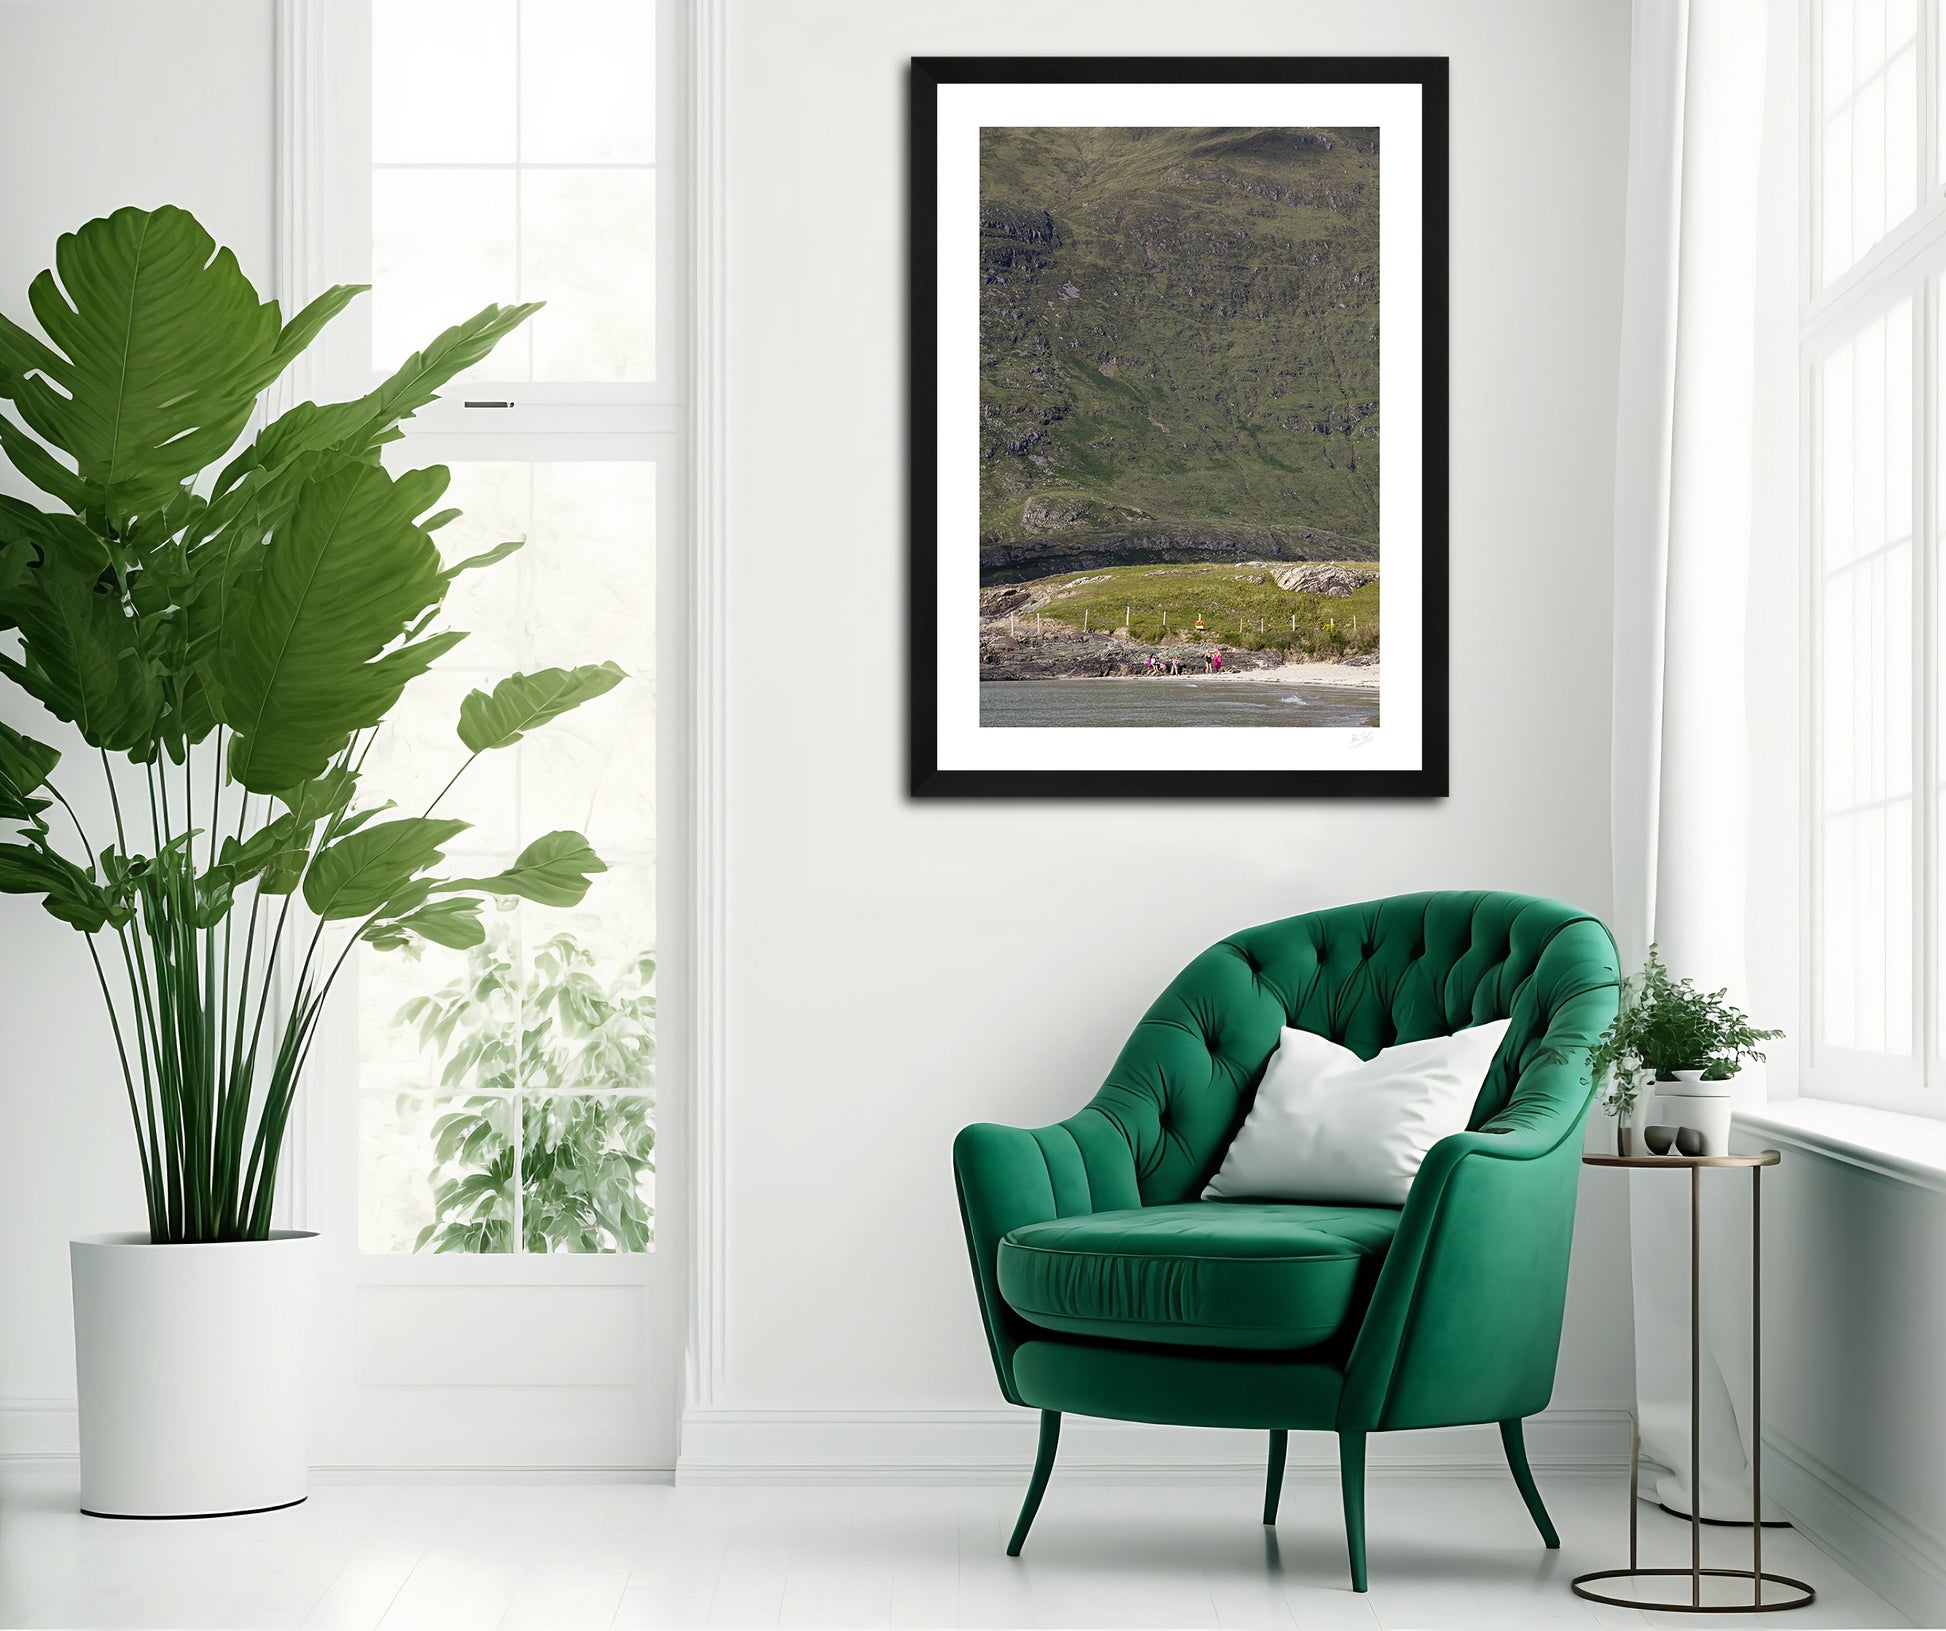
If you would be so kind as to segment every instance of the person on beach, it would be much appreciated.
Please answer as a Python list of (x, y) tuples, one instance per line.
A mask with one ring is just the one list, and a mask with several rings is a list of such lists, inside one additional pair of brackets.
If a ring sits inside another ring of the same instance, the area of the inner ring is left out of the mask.
[(1222, 657), (1220, 647), (1213, 652), (1211, 662), (1211, 673), (1220, 675), (1222, 671)]
[(1155, 654), (1151, 652), (1147, 655), (1146, 667), (1148, 675), (1153, 678), (1157, 667)]

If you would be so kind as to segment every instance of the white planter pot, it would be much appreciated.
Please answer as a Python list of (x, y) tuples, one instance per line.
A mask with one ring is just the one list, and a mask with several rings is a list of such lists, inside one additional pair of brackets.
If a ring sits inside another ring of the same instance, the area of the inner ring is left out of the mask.
[(1700, 1071), (1678, 1071), (1674, 1081), (1657, 1082), (1657, 1124), (1696, 1130), (1702, 1141), (1701, 1156), (1728, 1155), (1732, 1115), (1734, 1079), (1703, 1081)]
[(99, 1235), (70, 1242), (79, 1410), (82, 1511), (91, 1515), (139, 1518), (217, 1516), (293, 1505), (308, 1494), (307, 1377), (317, 1235), (276, 1230), (268, 1241), (157, 1246), (143, 1233)]

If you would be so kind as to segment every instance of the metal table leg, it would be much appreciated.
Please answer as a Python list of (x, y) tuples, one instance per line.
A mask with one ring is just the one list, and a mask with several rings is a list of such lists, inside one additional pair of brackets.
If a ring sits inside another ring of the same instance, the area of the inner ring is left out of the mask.
[[(1776, 1612), (1805, 1606), (1815, 1600), (1815, 1590), (1807, 1582), (1762, 1570), (1761, 1401), (1761, 1164), (1734, 1158), (1691, 1165), (1690, 1230), (1690, 1559), (1687, 1567), (1642, 1568), (1639, 1553), (1639, 1417), (1630, 1411), (1629, 1538), (1628, 1568), (1583, 1573), (1571, 1582), (1575, 1594), (1591, 1601), (1651, 1611), (1702, 1613)], [(1752, 1342), (1751, 1415), (1752, 1548), (1750, 1569), (1705, 1568), (1701, 1558), (1701, 1469), (1701, 1165), (1752, 1165), (1752, 1233), (1751, 1256)], [(1589, 1589), (1595, 1581), (1688, 1576), (1691, 1601), (1684, 1603), (1617, 1596)], [(1753, 1589), (1749, 1601), (1706, 1605), (1701, 1596), (1705, 1576), (1749, 1580)], [(1764, 1601), (1764, 1582), (1794, 1589), (1797, 1595)], [(1633, 1161), (1615, 1160), (1595, 1164), (1634, 1165)]]

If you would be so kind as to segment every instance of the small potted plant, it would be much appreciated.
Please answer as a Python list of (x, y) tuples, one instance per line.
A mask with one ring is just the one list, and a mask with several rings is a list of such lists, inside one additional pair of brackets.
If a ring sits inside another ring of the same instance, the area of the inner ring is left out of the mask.
[(1641, 973), (1624, 979), (1620, 1010), (1590, 1055), (1590, 1065), (1604, 1111), (1618, 1117), (1617, 1151), (1625, 1157), (1633, 1153), (1631, 1123), (1647, 1084), (1653, 1081), (1661, 1106), (1659, 1112), (1671, 1125), (1696, 1131), (1702, 1155), (1727, 1154), (1733, 1081), (1745, 1060), (1764, 1060), (1759, 1044), (1781, 1037), (1782, 1031), (1755, 1028), (1742, 1011), (1727, 1001), (1727, 990), (1704, 993), (1689, 980), (1673, 977), (1652, 945)]

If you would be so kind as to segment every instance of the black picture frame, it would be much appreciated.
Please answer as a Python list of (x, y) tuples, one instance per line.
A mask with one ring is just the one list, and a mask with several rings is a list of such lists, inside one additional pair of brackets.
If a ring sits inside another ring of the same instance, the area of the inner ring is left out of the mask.
[[(1449, 295), (1448, 60), (1440, 57), (931, 58), (911, 60), (909, 216), (910, 368), (909, 792), (916, 798), (1115, 798), (1246, 797), (1437, 798), (1447, 796), (1449, 745)], [(1170, 769), (942, 769), (938, 762), (936, 595), (938, 587), (937, 247), (938, 93), (942, 84), (1020, 83), (1273, 83), (1416, 84), (1422, 89), (1423, 181), (1422, 736), (1418, 769), (1214, 769), (1187, 775)]]

